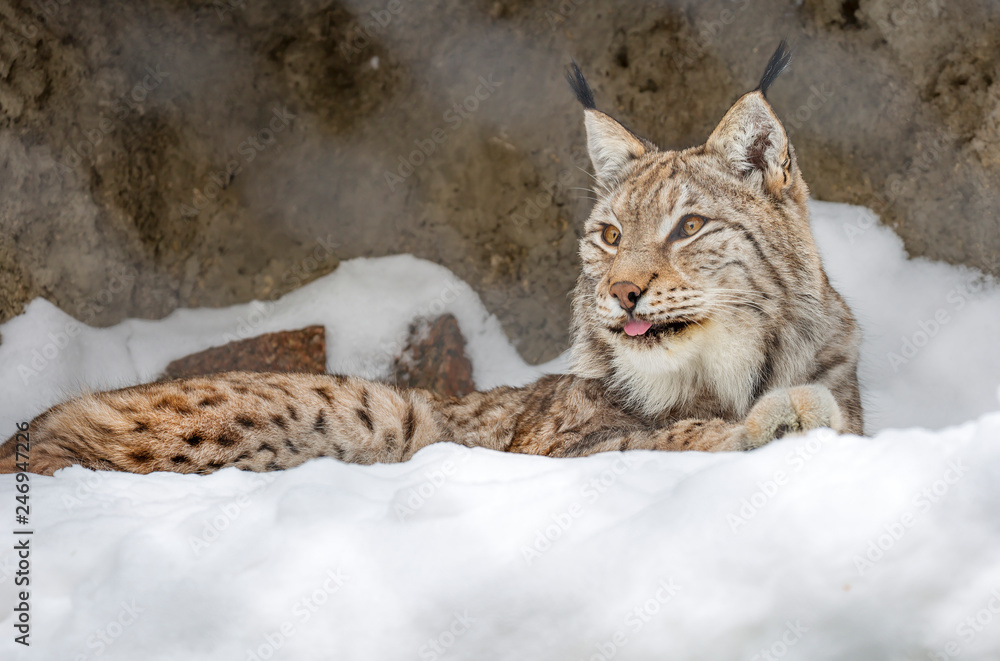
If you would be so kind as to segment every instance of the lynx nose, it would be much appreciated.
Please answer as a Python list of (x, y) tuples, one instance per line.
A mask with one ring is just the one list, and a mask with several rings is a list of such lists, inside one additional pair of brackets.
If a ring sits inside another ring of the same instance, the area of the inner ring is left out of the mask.
[(613, 284), (610, 288), (610, 293), (617, 298), (622, 308), (627, 311), (631, 311), (634, 309), (642, 291), (638, 286), (631, 282), (627, 281), (622, 281)]

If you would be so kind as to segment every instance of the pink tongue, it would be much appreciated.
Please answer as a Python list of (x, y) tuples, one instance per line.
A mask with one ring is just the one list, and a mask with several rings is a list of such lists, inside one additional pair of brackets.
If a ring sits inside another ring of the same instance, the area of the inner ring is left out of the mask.
[(627, 335), (632, 336), (637, 336), (642, 335), (649, 330), (652, 324), (647, 321), (632, 319), (626, 323), (624, 330)]

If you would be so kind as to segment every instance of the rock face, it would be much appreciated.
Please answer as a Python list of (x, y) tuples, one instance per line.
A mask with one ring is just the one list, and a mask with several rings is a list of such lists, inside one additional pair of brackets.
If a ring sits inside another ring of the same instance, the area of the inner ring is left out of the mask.
[(171, 362), (164, 372), (163, 379), (171, 379), (205, 375), (229, 371), (296, 372), (323, 374), (326, 369), (326, 351), (325, 330), (324, 326), (312, 326), (294, 331), (270, 333), (229, 343), (202, 351)]
[[(171, 362), (162, 376), (163, 380), (198, 376), (230, 371), (299, 372), (321, 374), (326, 371), (326, 353), (325, 330), (324, 326), (312, 326), (294, 331), (270, 333), (213, 347)], [(465, 352), (466, 341), (454, 316), (447, 314), (432, 320), (421, 319), (411, 326), (409, 337), (403, 351), (394, 359), (393, 376), (395, 383), (402, 387), (424, 388), (447, 397), (463, 396), (474, 390), (472, 366)]]
[(990, 0), (754, 0), (684, 0), (656, 3), (579, 0), (279, 1), (138, 0), (127, 3), (0, 0), (0, 322), (18, 314), (27, 300), (42, 295), (87, 324), (108, 325), (126, 316), (160, 317), (180, 306), (216, 306), (275, 297), (334, 269), (343, 258), (408, 252), (443, 264), (474, 286), (528, 361), (551, 359), (566, 346), (578, 229), (589, 208), (589, 184), (580, 111), (562, 79), (564, 64), (576, 58), (595, 88), (598, 105), (666, 148), (701, 143), (736, 96), (754, 85), (779, 38), (787, 37), (795, 48), (794, 65), (770, 91), (816, 198), (871, 205), (900, 233), (912, 254), (972, 265), (1000, 276), (1000, 5)]
[(427, 389), (447, 397), (454, 397), (466, 395), (475, 389), (471, 363), (465, 353), (465, 339), (454, 316), (447, 314), (433, 320), (420, 320), (411, 327), (407, 345), (394, 363), (395, 381), (400, 386)]

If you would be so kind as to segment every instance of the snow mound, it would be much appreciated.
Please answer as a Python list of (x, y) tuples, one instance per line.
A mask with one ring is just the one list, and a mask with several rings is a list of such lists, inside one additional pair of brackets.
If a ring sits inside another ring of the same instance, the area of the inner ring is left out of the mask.
[[(31, 477), (30, 586), (19, 586), (18, 535), (0, 549), (0, 604), (20, 607), (22, 589), (30, 591), (31, 648), (14, 643), (18, 611), (2, 611), (0, 653), (4, 659), (296, 659), (537, 659), (596, 661), (615, 659), (996, 659), (1000, 654), (1000, 604), (1000, 414), (998, 410), (1000, 289), (976, 271), (905, 257), (900, 240), (862, 208), (813, 202), (814, 227), (831, 279), (852, 305), (865, 331), (862, 371), (871, 438), (837, 437), (823, 430), (744, 454), (630, 452), (557, 460), (441, 445), (428, 448), (404, 465), (353, 466), (325, 458), (282, 473), (259, 475), (228, 469), (207, 477), (160, 474), (141, 476), (66, 469), (51, 478)], [(34, 300), (23, 314), (0, 327), (0, 436), (72, 393), (153, 379), (172, 359), (241, 337), (323, 323), (328, 328), (328, 370), (384, 378), (414, 316), (453, 313), (463, 328), (478, 387), (525, 383), (548, 371), (565, 371), (564, 360), (533, 368), (523, 363), (471, 289), (441, 267), (407, 256), (353, 261), (278, 300), (215, 310), (179, 310), (161, 321), (128, 320), (106, 330), (82, 326), (44, 300)], [(3, 475), (0, 494), (13, 526), (17, 482)], [(361, 292), (380, 292), (376, 306)]]

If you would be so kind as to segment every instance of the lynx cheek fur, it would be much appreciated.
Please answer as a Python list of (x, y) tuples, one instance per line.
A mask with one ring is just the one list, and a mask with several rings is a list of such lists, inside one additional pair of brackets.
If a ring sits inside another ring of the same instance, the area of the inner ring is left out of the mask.
[(359, 463), (404, 461), (432, 442), (451, 442), (503, 451), (565, 456), (634, 449), (748, 450), (786, 434), (826, 426), (842, 432), (862, 433), (862, 415), (856, 375), (859, 334), (848, 308), (828, 282), (810, 231), (806, 202), (808, 193), (783, 127), (763, 95), (789, 60), (783, 43), (772, 57), (758, 88), (738, 99), (704, 145), (678, 152), (659, 150), (596, 108), (590, 88), (574, 64), (569, 81), (585, 109), (585, 126), (599, 195), (580, 244), (582, 267), (574, 297), (573, 374), (548, 376), (524, 388), (503, 387), (454, 399), (350, 377), (327, 375), (234, 373), (151, 384), (83, 396), (49, 409), (30, 424), (31, 465), (23, 465), (15, 436), (0, 448), (0, 473), (26, 470), (46, 474), (70, 465), (144, 473), (163, 470), (205, 474), (226, 466), (259, 471), (285, 469), (322, 455)]

